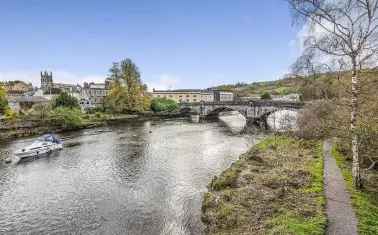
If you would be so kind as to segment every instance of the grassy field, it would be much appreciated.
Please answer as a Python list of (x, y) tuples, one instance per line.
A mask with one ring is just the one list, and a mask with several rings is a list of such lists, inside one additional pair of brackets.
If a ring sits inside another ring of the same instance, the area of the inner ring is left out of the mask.
[(325, 201), (323, 187), (323, 167), (322, 146), (317, 142), (304, 141), (282, 136), (274, 136), (266, 139), (246, 153), (228, 169), (219, 176), (214, 178), (209, 186), (209, 192), (204, 195), (202, 210), (203, 214), (202, 219), (206, 225), (208, 234), (324, 234), (326, 223), (326, 218), (324, 212)]
[(337, 146), (332, 149), (332, 153), (336, 160), (338, 165), (341, 169), (345, 180), (347, 184), (347, 188), (351, 195), (352, 203), (355, 211), (358, 218), (358, 229), (360, 234), (369, 235), (374, 235), (378, 234), (378, 176), (376, 172), (369, 176), (373, 178), (377, 180), (369, 179), (370, 184), (365, 184), (365, 188), (360, 191), (355, 189), (352, 182), (351, 167), (351, 162), (345, 160), (345, 157), (337, 150)]

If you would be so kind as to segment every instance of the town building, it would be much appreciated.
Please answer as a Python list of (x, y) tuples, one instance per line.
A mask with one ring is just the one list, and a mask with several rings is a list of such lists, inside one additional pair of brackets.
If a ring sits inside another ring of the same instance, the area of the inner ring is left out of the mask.
[(184, 103), (207, 102), (232, 102), (234, 99), (234, 95), (232, 92), (216, 90), (211, 90), (189, 89), (166, 90), (156, 90), (154, 89), (152, 93), (153, 98), (165, 98), (174, 100), (179, 103)]
[(94, 107), (100, 108), (104, 107), (104, 102), (105, 98), (108, 94), (110, 91), (110, 84), (109, 82), (101, 83), (92, 83), (94, 82), (89, 83), (85, 82), (81, 94), (82, 99), (79, 99), (81, 104), (85, 105), (85, 108), (89, 108)]
[(94, 108), (100, 108), (104, 107), (104, 101), (106, 97), (110, 90), (110, 84), (107, 80), (105, 83), (95, 83), (91, 82), (89, 83), (85, 82), (83, 87), (79, 85), (59, 83), (54, 83), (53, 78), (52, 72), (41, 72), (41, 89), (44, 95), (45, 96), (57, 94), (61, 92), (65, 92), (78, 99), (80, 105), (83, 110), (86, 110)]
[(46, 71), (45, 72), (41, 72), (41, 88), (45, 95), (46, 94), (52, 94), (56, 93), (65, 92), (70, 94), (75, 93), (80, 93), (82, 88), (80, 85), (76, 84), (77, 85), (72, 84), (56, 83), (53, 82), (53, 76), (51, 71), (50, 73)]
[(228, 91), (214, 90), (213, 89), (214, 97), (214, 102), (230, 102), (234, 101), (234, 96), (233, 92)]
[(33, 91), (33, 87), (32, 84), (21, 81), (15, 80), (17, 81), (14, 81), (0, 82), (0, 86), (4, 88), (7, 93), (7, 96), (10, 97), (18, 96), (22, 96)]
[(152, 93), (152, 97), (155, 98), (165, 98), (173, 100), (179, 103), (185, 103), (206, 102), (212, 102), (213, 100), (213, 95), (211, 92), (199, 90), (200, 89), (189, 89), (167, 90), (156, 90), (154, 89)]

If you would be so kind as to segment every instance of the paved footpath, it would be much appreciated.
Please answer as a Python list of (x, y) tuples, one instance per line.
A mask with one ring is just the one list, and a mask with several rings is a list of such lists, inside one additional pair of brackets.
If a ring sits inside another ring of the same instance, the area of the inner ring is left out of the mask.
[(337, 166), (336, 161), (331, 154), (332, 143), (330, 139), (324, 142), (324, 177), (326, 200), (326, 211), (328, 218), (328, 225), (326, 234), (331, 235), (357, 235), (357, 219), (354, 212), (352, 208), (349, 192), (346, 190), (346, 186), (340, 168)]

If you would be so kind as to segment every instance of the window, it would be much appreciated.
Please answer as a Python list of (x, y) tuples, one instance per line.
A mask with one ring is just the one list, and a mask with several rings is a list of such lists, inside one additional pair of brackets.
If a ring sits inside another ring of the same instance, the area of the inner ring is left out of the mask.
[(197, 97), (197, 95), (193, 95), (193, 97)]
[(188, 99), (185, 101), (190, 102), (190, 100)]
[(186, 95), (186, 97), (191, 97), (188, 95)]
[(160, 98), (160, 95), (158, 95), (156, 96)]
[(195, 99), (193, 99), (193, 102), (197, 102), (197, 100)]
[[(182, 95), (180, 95), (179, 98), (183, 98), (182, 97)], [(181, 100), (182, 99), (180, 99), (180, 100)]]

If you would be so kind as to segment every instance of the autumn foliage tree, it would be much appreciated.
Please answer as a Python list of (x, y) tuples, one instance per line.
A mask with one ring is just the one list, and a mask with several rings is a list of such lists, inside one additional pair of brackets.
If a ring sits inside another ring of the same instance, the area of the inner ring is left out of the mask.
[(108, 79), (111, 83), (111, 90), (105, 100), (105, 105), (108, 110), (112, 112), (118, 113), (139, 112), (144, 111), (148, 109), (150, 105), (150, 99), (147, 93), (147, 88), (145, 84), (143, 84), (140, 77), (141, 77), (138, 67), (133, 63), (131, 59), (126, 59), (118, 63), (114, 63), (110, 70), (110, 74)]

